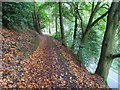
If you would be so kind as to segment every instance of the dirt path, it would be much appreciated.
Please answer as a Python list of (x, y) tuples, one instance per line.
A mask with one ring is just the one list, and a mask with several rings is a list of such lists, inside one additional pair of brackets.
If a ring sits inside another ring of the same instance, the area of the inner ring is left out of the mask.
[(63, 56), (62, 56), (53, 42), (52, 39), (47, 36), (43, 36), (40, 41), (41, 41), (39, 47), (37, 49), (30, 58), (30, 62), (28, 64), (27, 62), (28, 69), (26, 70), (27, 72), (28, 70), (26, 78), (27, 77), (31, 77), (30, 78), (26, 80), (29, 85), (29, 87), (39, 87), (43, 88), (52, 87), (58, 88), (56, 87), (63, 87), (78, 88), (78, 86), (75, 81), (76, 81), (76, 77), (70, 73), (67, 62), (66, 61)]
[(73, 54), (58, 42), (51, 38), (47, 36), (42, 36), (40, 42), (40, 43), (37, 49), (33, 54), (28, 60), (28, 63), (26, 63), (27, 69), (24, 71), (27, 71), (25, 75), (26, 75), (25, 78), (26, 76), (25, 80), (28, 86), (28, 88), (51, 88), (49, 87), (56, 88), (92, 88), (106, 87), (106, 85), (104, 84), (102, 79), (97, 75), (92, 75), (89, 73), (87, 71), (84, 66), (80, 66), (76, 65), (80, 62), (76, 62), (75, 57)]
[[(1, 56), (0, 65), (1, 65), (0, 70), (0, 87), (7, 88), (28, 88), (32, 89), (37, 88), (55, 88), (53, 89), (62, 88), (67, 88), (71, 89), (76, 88), (85, 88), (83, 89), (91, 88), (95, 89), (96, 88), (106, 88), (107, 86), (103, 81), (101, 77), (95, 74), (91, 75), (79, 61), (77, 61), (76, 57), (72, 52), (71, 50), (64, 46), (59, 42), (57, 40), (53, 39), (46, 35), (41, 36), (33, 32), (24, 33), (12, 32), (6, 30), (2, 30), (3, 34), (2, 33), (3, 39), (1, 40), (2, 44), (2, 49), (0, 52), (0, 58)], [(28, 54), (26, 57), (26, 53)]]

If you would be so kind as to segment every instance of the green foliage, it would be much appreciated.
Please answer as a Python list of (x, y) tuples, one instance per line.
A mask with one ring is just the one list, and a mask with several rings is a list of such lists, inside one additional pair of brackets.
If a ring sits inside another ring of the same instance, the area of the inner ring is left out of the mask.
[(85, 66), (89, 66), (91, 63), (89, 62), (97, 62), (99, 60), (99, 56), (100, 52), (102, 39), (101, 38), (103, 37), (100, 37), (101, 33), (98, 34), (98, 29), (96, 29), (99, 27), (96, 27), (95, 29), (94, 27), (94, 31), (93, 29), (89, 35), (88, 42), (86, 42), (83, 49), (82, 50), (82, 55), (83, 61), (81, 61), (85, 64), (87, 65)]
[(63, 8), (63, 16), (68, 20), (72, 22), (75, 22), (73, 21), (74, 13), (74, 9), (69, 7), (71, 6), (68, 5), (68, 4), (64, 3), (63, 6), (62, 10)]
[(7, 27), (8, 28), (14, 28), (12, 27), (17, 26), (20, 30), (27, 26), (30, 27), (34, 26), (33, 25), (32, 20), (32, 11), (30, 11), (30, 9), (32, 5), (31, 3), (21, 2), (3, 2), (2, 7), (3, 16), (2, 17), (2, 22), (3, 26)]
[(56, 36), (56, 34), (51, 35), (51, 37), (58, 40), (58, 41), (62, 41), (60, 37), (60, 32), (58, 32)]
[[(74, 5), (77, 3), (78, 5), (78, 10), (81, 17), (82, 18), (83, 28), (85, 30), (89, 20), (91, 12), (92, 4), (91, 2), (69, 2), (64, 2), (66, 3), (62, 3), (63, 18), (65, 37), (65, 41), (68, 47), (72, 47), (72, 46), (74, 42), (74, 49), (72, 49), (76, 55), (79, 50), (80, 52), (79, 45), (82, 45), (81, 40), (82, 33), (81, 26), (81, 21), (79, 17), (78, 18), (78, 28), (75, 41), (73, 41), (74, 25), (74, 19), (76, 15), (75, 10), (74, 12), (75, 8)], [(33, 21), (32, 17), (33, 9), (33, 2), (29, 3), (25, 2), (3, 2), (2, 7), (3, 17), (2, 15), (2, 20), (0, 20), (0, 24), (2, 21), (3, 26), (8, 27), (6, 28), (11, 28), (15, 26), (19, 27), (20, 31), (21, 30), (25, 29), (25, 27), (33, 28)], [(48, 30), (50, 23), (50, 29), (52, 33), (51, 36), (52, 37), (60, 41), (61, 41), (60, 35), (59, 16), (59, 9), (58, 2), (37, 2), (36, 5), (37, 9), (37, 13), (39, 17), (40, 21), (41, 29)], [(102, 19), (97, 23), (93, 27), (90, 32), (89, 37), (88, 35), (88, 40), (85, 44), (84, 48), (81, 50), (83, 51), (82, 55), (83, 59), (83, 63), (87, 65), (85, 66), (89, 66), (90, 61), (94, 61), (96, 62), (98, 61), (101, 50), (101, 47), (104, 33), (106, 26), (106, 18), (108, 17), (105, 17)], [(105, 8), (108, 8), (109, 4), (100, 2), (102, 3), (100, 5), (101, 7), (104, 3), (105, 5), (105, 6), (97, 11), (94, 16), (93, 21), (102, 15), (107, 9)], [(120, 52), (118, 44), (120, 45), (120, 39), (117, 38), (119, 36), (120, 38), (120, 33), (117, 37), (117, 34), (116, 37), (114, 44), (114, 49), (113, 53), (117, 53)], [(58, 18), (57, 23), (57, 36), (55, 33), (55, 17), (57, 17)], [(114, 62), (113, 61), (113, 66), (119, 65), (118, 64), (118, 60)], [(31, 43), (33, 43), (32, 39), (30, 37), (27, 41)], [(81, 58), (80, 53), (78, 56), (79, 60)], [(18, 47), (18, 51), (22, 50), (20, 49), (22, 48)], [(95, 2), (95, 6), (97, 3), (98, 2)], [(26, 54), (25, 57), (27, 56)]]
[(58, 10), (59, 12), (58, 3), (54, 3), (54, 6), (52, 12), (52, 16), (55, 17), (59, 17), (59, 13)]

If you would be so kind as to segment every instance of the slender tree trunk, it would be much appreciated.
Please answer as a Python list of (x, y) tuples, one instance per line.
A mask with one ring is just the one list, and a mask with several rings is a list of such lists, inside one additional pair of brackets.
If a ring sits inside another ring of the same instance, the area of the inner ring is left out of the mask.
[(78, 26), (77, 21), (77, 14), (75, 17), (75, 22), (74, 31), (73, 40), (77, 39), (76, 38), (77, 26)]
[(120, 47), (119, 49), (120, 45), (120, 27), (119, 25), (118, 37), (119, 42), (118, 40), (118, 46), (119, 50), (118, 50), (120, 53)]
[(38, 20), (37, 18), (38, 22), (38, 23), (40, 30), (40, 34), (41, 32), (41, 25), (39, 19), (40, 21), (38, 14), (37, 15)]
[(63, 22), (62, 11), (62, 2), (59, 2), (59, 13), (60, 19), (59, 17), (60, 21), (60, 28), (61, 34), (62, 44), (65, 45), (64, 30)]
[(74, 49), (75, 44), (76, 42), (75, 43), (76, 39), (76, 35), (78, 26), (77, 19), (78, 19), (77, 14), (78, 8), (78, 4), (77, 2), (75, 9), (74, 8), (75, 16), (75, 23), (74, 28), (73, 39), (73, 43), (71, 48)]
[[(120, 53), (120, 27), (119, 25), (118, 37), (118, 41), (119, 39), (118, 44), (118, 50)], [(118, 66), (119, 68), (120, 66), (120, 60), (118, 60)], [(118, 72), (120, 72), (120, 69), (118, 68)], [(120, 80), (119, 79), (119, 81), (120, 81)]]
[[(88, 23), (86, 27), (85, 32), (84, 31), (82, 37), (81, 41), (84, 45), (85, 40), (86, 42), (87, 37), (90, 32), (91, 26), (92, 23), (96, 12), (95, 13), (95, 9), (93, 5), (92, 6), (90, 17)], [(96, 5), (96, 9), (97, 9), (99, 5)], [(94, 3), (94, 2), (93, 1), (93, 3)]]
[(75, 45), (76, 41), (75, 43), (76, 39), (76, 35), (77, 29), (77, 17), (75, 15), (75, 24), (74, 29), (73, 40), (72, 47), (70, 48), (74, 49)]
[(35, 21), (35, 17), (33, 12), (32, 14), (33, 22), (34, 29), (36, 26)]
[(56, 36), (58, 32), (57, 31), (57, 17), (55, 17), (55, 24)]
[(50, 26), (50, 22), (49, 25), (49, 34), (51, 34)]
[(36, 8), (36, 2), (34, 2), (34, 15), (33, 15), (35, 26), (36, 31), (40, 34), (41, 34), (40, 28), (40, 24), (38, 19), (39, 19), (37, 15)]
[(96, 73), (102, 77), (103, 77), (103, 78), (106, 82), (107, 78), (108, 75), (109, 71), (109, 70), (111, 66), (113, 59), (111, 56), (111, 54), (113, 50), (113, 43), (115, 35), (116, 30), (118, 27), (119, 20), (118, 22), (118, 17), (120, 17), (120, 13), (119, 15), (118, 12), (119, 7), (118, 6), (120, 5), (120, 1), (119, 3), (117, 2), (112, 2), (108, 15), (107, 20), (106, 30), (105, 33), (102, 45), (101, 53), (99, 61), (98, 66), (95, 73)]

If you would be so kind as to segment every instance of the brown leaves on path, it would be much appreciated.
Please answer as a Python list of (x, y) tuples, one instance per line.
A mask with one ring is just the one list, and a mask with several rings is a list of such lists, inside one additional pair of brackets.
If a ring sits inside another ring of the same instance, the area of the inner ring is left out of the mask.
[(31, 41), (35, 41), (36, 38), (37, 40), (39, 36), (36, 35), (39, 35), (32, 31), (21, 33), (23, 32), (17, 32), (8, 30), (4, 28), (2, 28), (0, 34), (0, 44), (1, 42), (0, 47), (0, 86), (2, 86), (4, 88), (12, 88), (21, 87), (19, 88), (25, 87), (20, 83), (24, 82), (24, 66), (25, 68), (24, 63), (26, 62), (26, 58), (34, 51), (36, 47), (32, 47), (36, 45), (37, 47), (38, 43), (37, 45), (38, 42), (34, 42), (34, 44), (31, 44), (33, 43), (27, 40), (30, 38), (32, 38)]
[(76, 80), (75, 76), (71, 74), (67, 65), (67, 63), (65, 59), (60, 55), (60, 52), (59, 54), (57, 49), (56, 51), (56, 48), (52, 40), (52, 39), (47, 36), (42, 36), (40, 41), (41, 41), (37, 49), (29, 59), (31, 61), (26, 64), (28, 67), (26, 71), (28, 71), (26, 75), (28, 75), (25, 77), (33, 77), (28, 79), (27, 80), (29, 81), (25, 82), (29, 84), (29, 88), (32, 87), (32, 83), (35, 83), (35, 87), (38, 88), (38, 87), (41, 88), (46, 88), (50, 87), (57, 88), (63, 87), (78, 88), (78, 86), (75, 81), (76, 81)]
[[(88, 72), (83, 65), (78, 62), (75, 55), (70, 50), (65, 47), (59, 42), (45, 35), (40, 36), (33, 32), (22, 33), (14, 32), (10, 32), (6, 30), (1, 31), (3, 32), (2, 37), (3, 37), (2, 42), (4, 42), (2, 45), (2, 52), (1, 50), (2, 57), (1, 59), (2, 63), (2, 67), (0, 67), (0, 75), (1, 73), (0, 83), (3, 88), (28, 88), (32, 89), (39, 88), (64, 88), (68, 89), (77, 88), (85, 88), (83, 89), (91, 88), (95, 89), (96, 88), (107, 88), (107, 87), (100, 76), (88, 73)], [(25, 52), (27, 52), (27, 57), (25, 53)], [(39, 43), (39, 44), (36, 43), (40, 42)], [(21, 48), (18, 47), (22, 46), (21, 47)]]

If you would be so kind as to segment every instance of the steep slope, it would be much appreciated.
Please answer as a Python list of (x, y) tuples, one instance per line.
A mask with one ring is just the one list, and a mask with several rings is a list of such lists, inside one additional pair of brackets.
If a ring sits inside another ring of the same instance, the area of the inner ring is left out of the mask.
[[(2, 33), (3, 38), (2, 40), (4, 43), (9, 42), (10, 45), (11, 46), (4, 50), (5, 45), (3, 43), (2, 48), (2, 67), (0, 69), (1, 74), (0, 83), (3, 88), (29, 88), (33, 89), (34, 88), (81, 88), (107, 88), (107, 85), (104, 84), (102, 78), (97, 75), (92, 75), (89, 73), (87, 71), (84, 66), (77, 61), (76, 57), (70, 50), (65, 47), (59, 42), (58, 41), (53, 39), (46, 35), (42, 35), (40, 36), (34, 32), (27, 33), (23, 33), (11, 32), (11, 33), (15, 34), (8, 37), (6, 37), (8, 30), (4, 30), (5, 29), (2, 30), (3, 34)], [(20, 46), (22, 42), (25, 42), (23, 43), (27, 46), (22, 47), (21, 51), (16, 51), (17, 48), (16, 47)], [(25, 39), (30, 38), (31, 36), (34, 41), (38, 41), (33, 43), (27, 44), (29, 42)], [(24, 36), (20, 39), (24, 41), (18, 41), (18, 35), (16, 34), (22, 35)], [(26, 57), (22, 57), (26, 51), (26, 50), (28, 50), (28, 56)], [(12, 42), (14, 42), (19, 43), (15, 46)], [(11, 51), (11, 47), (14, 46), (15, 48), (14, 47)], [(7, 39), (9, 39), (12, 38), (11, 40), (7, 41)], [(16, 56), (14, 56), (18, 53), (21, 53)], [(33, 46), (32, 46), (32, 44), (36, 44)], [(32, 34), (34, 33), (34, 37)], [(24, 47), (29, 47), (26, 49), (27, 48)], [(31, 48), (34, 47), (34, 48), (34, 49)], [(37, 47), (36, 50), (35, 47), (36, 47)], [(39, 41), (39, 45), (38, 43)]]

